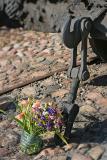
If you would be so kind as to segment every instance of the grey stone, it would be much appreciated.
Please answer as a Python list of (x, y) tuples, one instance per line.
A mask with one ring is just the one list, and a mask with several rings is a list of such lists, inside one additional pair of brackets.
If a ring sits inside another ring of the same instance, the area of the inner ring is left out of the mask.
[(36, 62), (40, 63), (38, 62), (42, 62), (46, 59), (44, 57), (40, 57), (36, 59)]
[(81, 154), (85, 154), (90, 148), (91, 147), (90, 144), (80, 144), (77, 148), (77, 149)]
[(19, 43), (15, 43), (13, 47), (16, 49), (17, 49), (21, 46), (20, 45)]
[(5, 110), (11, 109), (15, 109), (15, 105), (14, 107), (13, 102), (14, 99), (10, 96), (1, 96), (0, 99), (0, 109)]
[(79, 153), (74, 153), (72, 157), (72, 160), (93, 160), (91, 158), (83, 155)]
[(28, 96), (35, 96), (36, 94), (36, 92), (34, 87), (26, 86), (28, 87), (24, 87), (21, 92), (21, 95)]
[[(46, 65), (50, 65), (54, 63), (54, 64), (58, 62), (55, 61), (54, 60), (47, 60), (47, 59), (42, 63)], [(55, 62), (55, 63), (54, 62)]]
[(25, 57), (24, 56), (22, 52), (20, 51), (16, 53), (18, 54), (17, 55), (21, 58)]
[(100, 157), (101, 159), (101, 155), (102, 156), (104, 152), (104, 148), (100, 147), (101, 146), (97, 146), (93, 148), (89, 151), (90, 158), (91, 157), (93, 158), (91, 159), (98, 160), (99, 160)]
[(58, 158), (58, 160), (66, 160), (67, 156), (66, 158), (66, 155), (59, 155)]
[(53, 86), (49, 85), (51, 86), (47, 86), (47, 88), (44, 92), (45, 95), (52, 94), (50, 93), (54, 92), (59, 89), (59, 85), (51, 85)]
[(11, 50), (13, 48), (10, 46), (6, 46), (3, 48), (1, 49), (6, 52)]
[(3, 120), (5, 121), (1, 121), (0, 124), (0, 131), (4, 130), (8, 128), (10, 123), (9, 120)]
[(3, 136), (1, 140), (2, 142), (1, 141), (1, 146), (6, 148), (10, 147), (8, 148), (15, 147), (19, 142), (19, 136), (16, 134), (12, 132), (8, 132), (10, 133), (5, 133), (7, 134)]
[(2, 160), (2, 157), (4, 157), (10, 154), (11, 152), (11, 151), (5, 148), (0, 148), (0, 160)]

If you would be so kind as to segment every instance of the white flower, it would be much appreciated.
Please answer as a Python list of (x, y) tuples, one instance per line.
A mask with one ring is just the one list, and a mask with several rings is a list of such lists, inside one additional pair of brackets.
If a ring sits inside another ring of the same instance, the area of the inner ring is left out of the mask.
[(43, 114), (44, 116), (48, 114), (48, 112), (47, 111), (43, 111)]

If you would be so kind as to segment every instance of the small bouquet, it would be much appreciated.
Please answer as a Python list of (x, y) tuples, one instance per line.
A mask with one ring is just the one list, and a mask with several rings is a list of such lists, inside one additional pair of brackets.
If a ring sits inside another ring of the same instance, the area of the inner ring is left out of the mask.
[[(18, 107), (20, 111), (20, 114), (15, 117), (15, 119), (22, 128), (24, 132), (24, 133), (21, 139), (22, 143), (22, 147), (25, 152), (30, 154), (39, 152), (41, 149), (43, 144), (40, 140), (40, 136), (45, 133), (48, 132), (53, 132), (58, 135), (65, 144), (67, 144), (67, 142), (64, 137), (61, 131), (64, 127), (62, 112), (59, 108), (52, 103), (51, 102), (47, 103), (40, 102), (39, 100), (30, 99), (30, 97), (28, 100), (24, 100), (18, 103)], [(36, 142), (34, 142), (34, 139), (36, 139)], [(28, 138), (29, 137), (31, 138)]]

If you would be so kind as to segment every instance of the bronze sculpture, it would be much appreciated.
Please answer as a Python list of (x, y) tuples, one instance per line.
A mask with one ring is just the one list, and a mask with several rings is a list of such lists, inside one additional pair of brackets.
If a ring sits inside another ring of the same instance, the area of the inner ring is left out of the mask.
[[(76, 95), (79, 85), (80, 81), (84, 81), (88, 79), (89, 77), (89, 73), (87, 67), (87, 41), (89, 33), (92, 39), (93, 40), (100, 39), (107, 40), (107, 2), (103, 3), (105, 1), (98, 1), (100, 2), (99, 4), (97, 0), (97, 6), (98, 4), (97, 10), (94, 10), (94, 13), (92, 10), (86, 15), (83, 14), (82, 16), (72, 17), (69, 16), (63, 27), (62, 32), (62, 38), (65, 45), (66, 46), (71, 49), (72, 49), (72, 51), (71, 56), (72, 54), (71, 63), (68, 71), (69, 76), (73, 79), (73, 84), (72, 84), (70, 96), (68, 101), (69, 105), (68, 117), (68, 126), (67, 125), (66, 129), (65, 134), (69, 139), (71, 131), (73, 123), (72, 123), (76, 117), (76, 113), (77, 115), (79, 111), (79, 106), (75, 104)], [(81, 63), (80, 67), (77, 67), (76, 63), (77, 57), (77, 49), (78, 45), (81, 41)], [(107, 60), (107, 54), (101, 53), (96, 52), (96, 54), (100, 57), (105, 60)], [(71, 129), (70, 127), (67, 127), (71, 125)], [(74, 115), (75, 113), (75, 117), (74, 119)], [(102, 32), (102, 36), (101, 34)], [(72, 111), (73, 109), (73, 113)]]

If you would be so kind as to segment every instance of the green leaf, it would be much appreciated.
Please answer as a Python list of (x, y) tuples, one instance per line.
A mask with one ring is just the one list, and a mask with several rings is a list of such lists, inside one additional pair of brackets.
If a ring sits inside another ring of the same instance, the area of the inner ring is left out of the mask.
[(6, 112), (0, 109), (0, 113), (6, 114)]
[(66, 140), (62, 134), (57, 132), (55, 132), (63, 142), (67, 145), (68, 144)]
[(29, 133), (28, 129), (24, 123), (16, 118), (14, 118), (17, 122), (23, 129), (24, 130), (28, 133)]
[(16, 118), (14, 118), (21, 127), (25, 127), (24, 126), (23, 122), (22, 122)]

